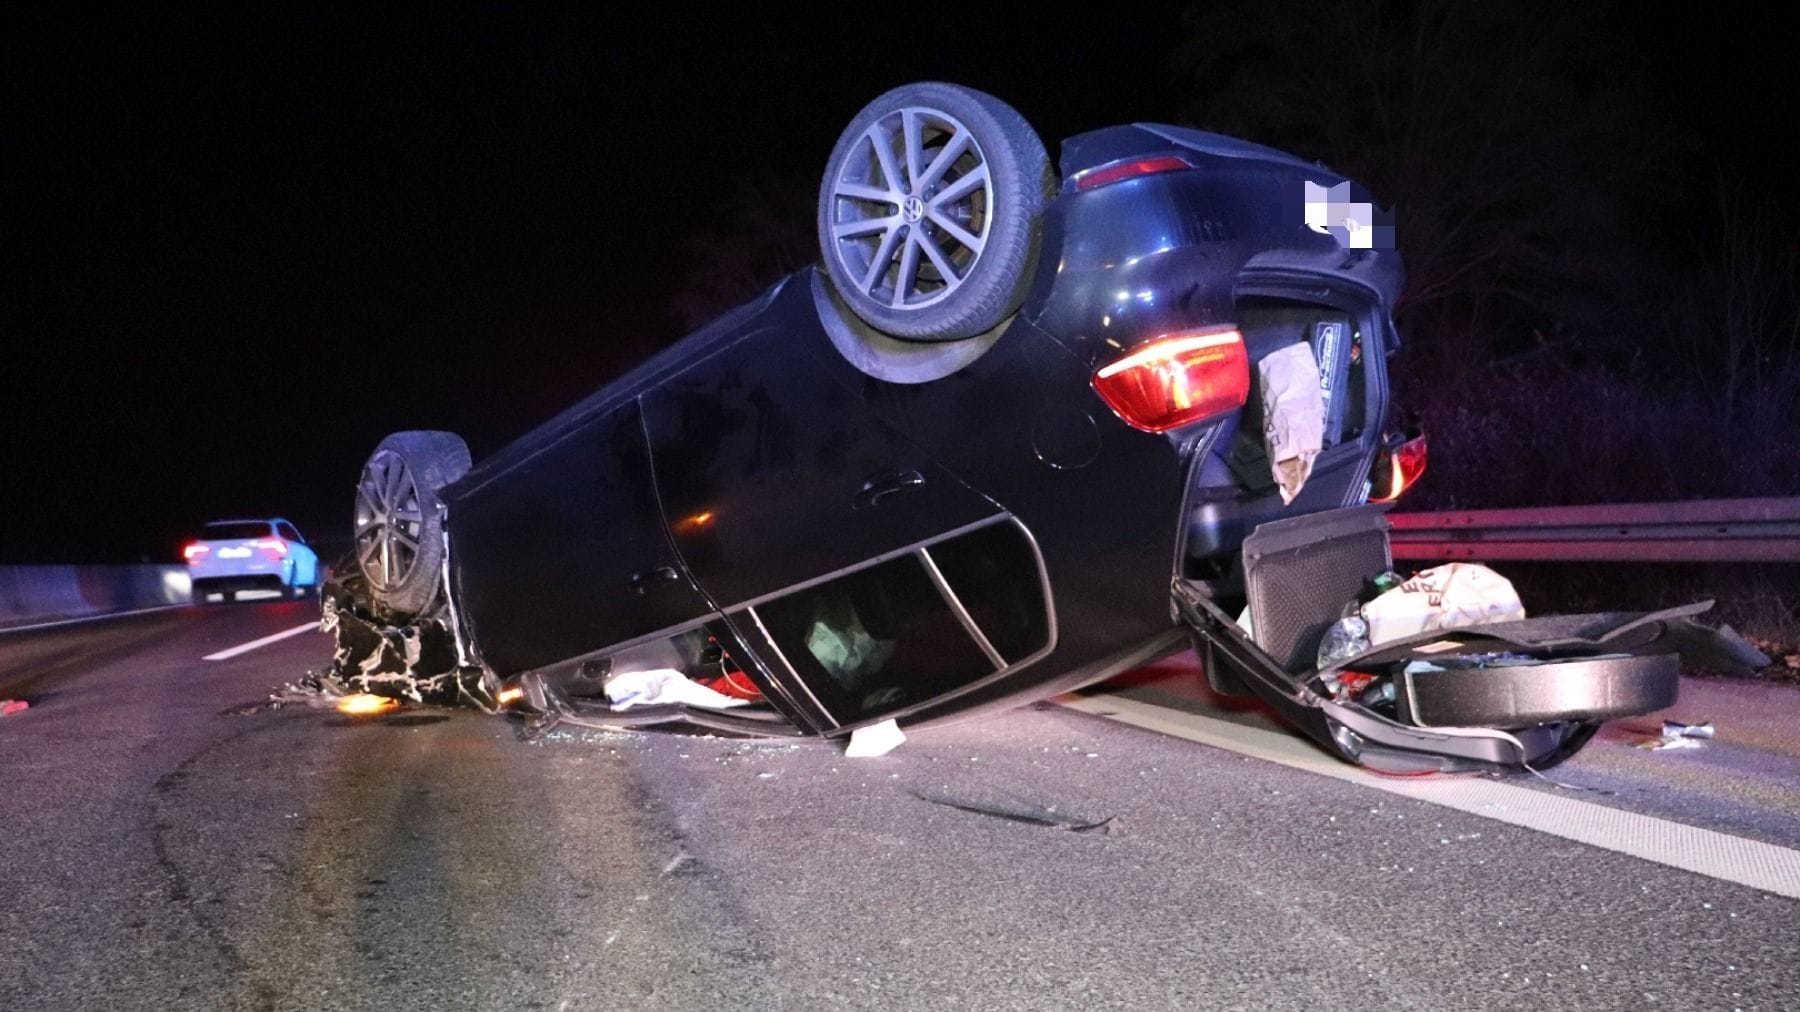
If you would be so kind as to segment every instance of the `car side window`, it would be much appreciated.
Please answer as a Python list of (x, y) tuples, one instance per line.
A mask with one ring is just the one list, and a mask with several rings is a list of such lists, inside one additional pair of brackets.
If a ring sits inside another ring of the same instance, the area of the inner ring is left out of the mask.
[(287, 540), (298, 543), (304, 543), (304, 538), (300, 536), (296, 529), (286, 522), (281, 522), (276, 525), (276, 531), (279, 536)]
[(848, 724), (903, 710), (1036, 659), (1052, 644), (1054, 627), (1037, 559), (1023, 530), (1015, 523), (997, 523), (795, 591), (753, 608), (793, 671), (839, 723)]

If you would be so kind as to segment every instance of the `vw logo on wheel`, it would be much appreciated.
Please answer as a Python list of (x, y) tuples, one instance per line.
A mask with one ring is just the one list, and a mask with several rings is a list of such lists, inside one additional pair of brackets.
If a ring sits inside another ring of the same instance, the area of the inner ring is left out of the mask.
[(901, 206), (902, 215), (907, 223), (918, 223), (925, 215), (925, 204), (922, 198), (916, 195), (912, 195), (905, 198)]

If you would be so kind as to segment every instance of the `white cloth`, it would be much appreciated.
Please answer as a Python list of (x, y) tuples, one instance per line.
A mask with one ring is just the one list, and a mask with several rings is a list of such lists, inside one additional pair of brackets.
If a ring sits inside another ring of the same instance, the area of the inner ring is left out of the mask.
[(693, 682), (681, 672), (672, 668), (614, 674), (604, 685), (604, 692), (615, 710), (623, 710), (636, 705), (686, 704), (710, 708), (724, 708), (744, 705), (749, 701), (728, 696)]

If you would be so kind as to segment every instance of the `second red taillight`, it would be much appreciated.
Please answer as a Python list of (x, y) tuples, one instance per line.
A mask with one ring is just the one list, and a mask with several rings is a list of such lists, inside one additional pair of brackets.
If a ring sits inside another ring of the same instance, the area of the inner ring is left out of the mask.
[(254, 542), (254, 547), (261, 549), (271, 560), (278, 560), (284, 558), (288, 553), (288, 546), (284, 541), (277, 539), (267, 539)]
[(1419, 434), (1389, 443), (1378, 458), (1371, 479), (1372, 488), (1370, 502), (1393, 502), (1420, 478), (1426, 469), (1428, 457), (1428, 443), (1425, 435)]
[(1144, 431), (1161, 432), (1220, 416), (1242, 407), (1248, 397), (1250, 380), (1247, 355), (1240, 332), (1231, 330), (1169, 335), (1156, 339), (1097, 371), (1091, 383), (1104, 402), (1126, 423)]
[(183, 552), (184, 559), (189, 563), (193, 564), (210, 552), (209, 546), (195, 542), (184, 545)]

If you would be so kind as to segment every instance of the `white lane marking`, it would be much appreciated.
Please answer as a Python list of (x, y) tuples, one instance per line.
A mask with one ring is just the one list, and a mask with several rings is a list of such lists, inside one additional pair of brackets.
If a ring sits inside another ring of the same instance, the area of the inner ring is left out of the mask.
[(320, 623), (315, 620), (284, 631), (205, 656), (202, 660), (211, 661), (225, 660), (239, 655), (309, 631), (319, 631)]
[(1065, 695), (1054, 700), (1065, 707), (1241, 754), (1545, 833), (1690, 872), (1793, 898), (1800, 898), (1800, 851), (1562, 796), (1527, 789), (1483, 778), (1397, 778), (1378, 775), (1327, 755), (1296, 734), (1266, 730), (1104, 693), (1085, 696)]
[(190, 604), (182, 604), (166, 605), (64, 619), (27, 625), (0, 627), (0, 635), (33, 631), (131, 616), (171, 610), (189, 608)]

